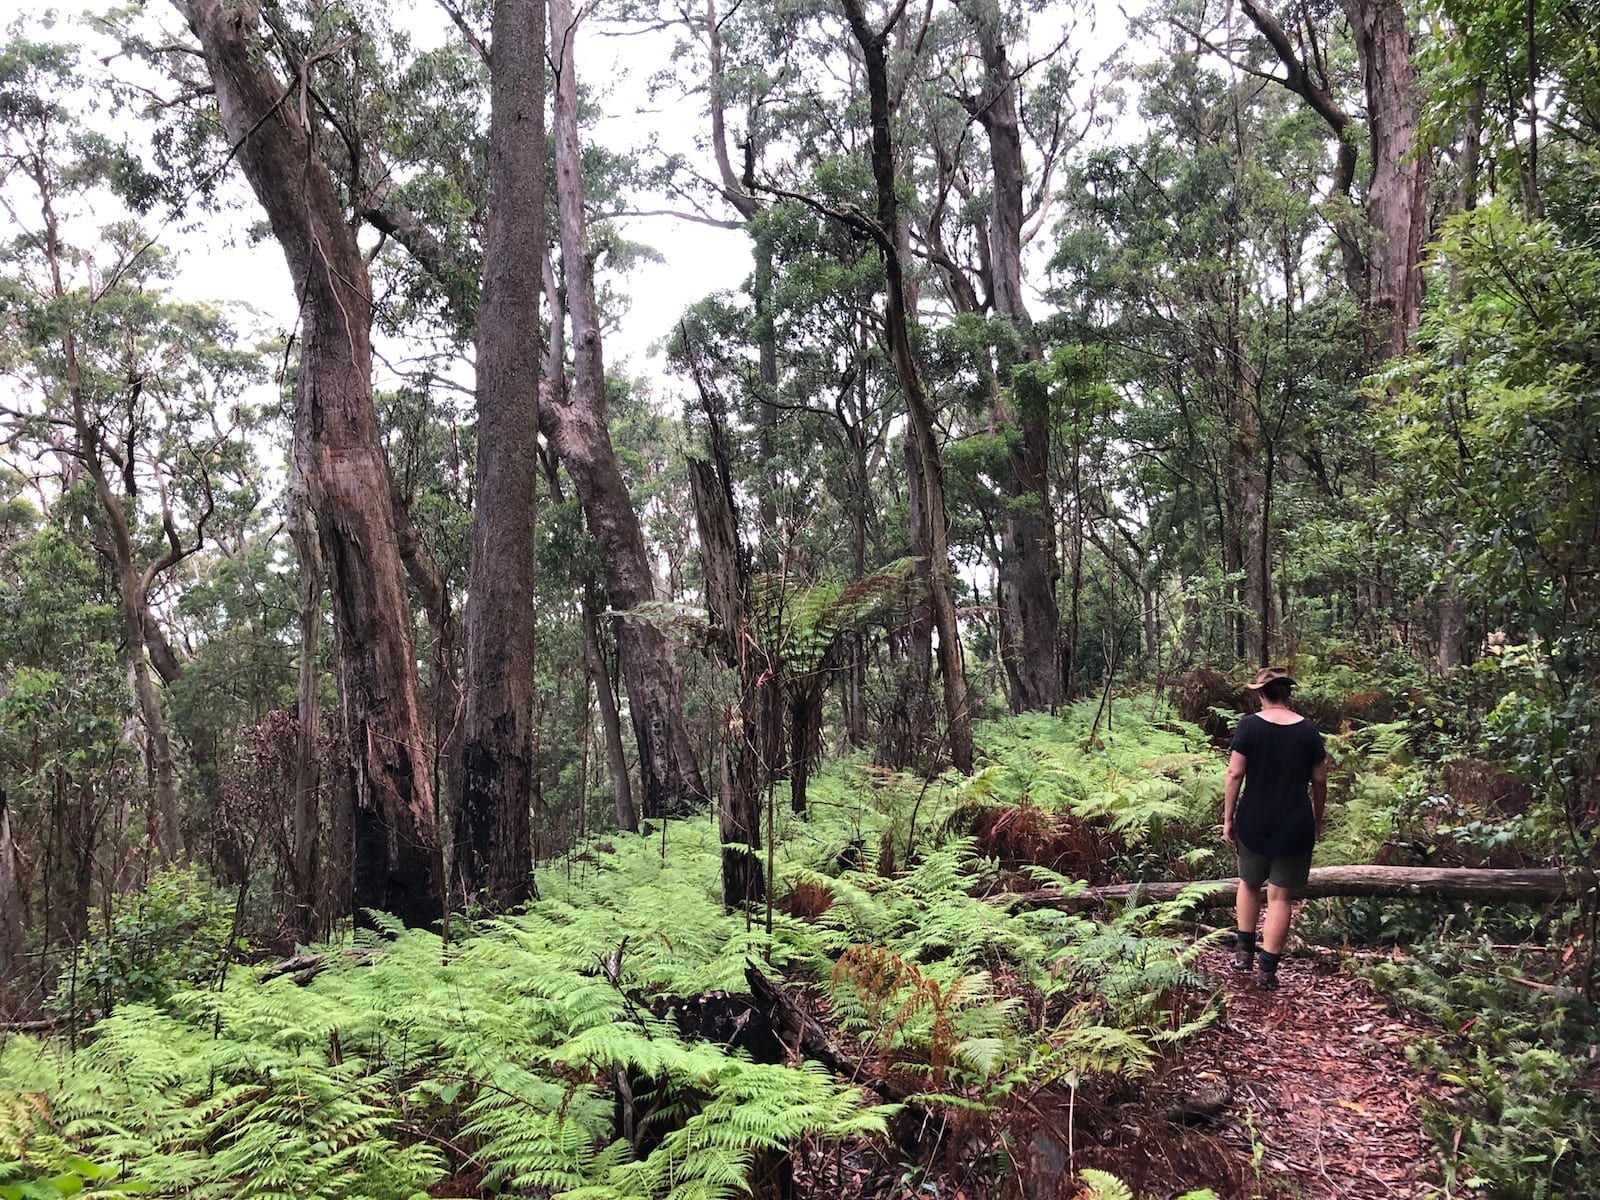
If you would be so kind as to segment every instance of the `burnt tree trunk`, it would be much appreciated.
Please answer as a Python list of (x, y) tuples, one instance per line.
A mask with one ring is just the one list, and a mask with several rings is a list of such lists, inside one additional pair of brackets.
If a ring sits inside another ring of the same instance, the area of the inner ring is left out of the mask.
[(719, 632), (724, 658), (738, 675), (740, 700), (737, 727), (730, 728), (725, 742), (734, 744), (732, 763), (724, 750), (718, 817), (722, 854), (723, 904), (729, 911), (761, 903), (766, 893), (760, 853), (761, 792), (769, 777), (774, 748), (778, 743), (781, 710), (772, 672), (765, 670), (748, 629), (747, 591), (749, 579), (747, 556), (739, 538), (736, 510), (726, 464), (714, 443), (719, 441), (713, 421), (714, 464), (692, 458), (688, 462), (709, 609)]
[(262, 68), (266, 49), (254, 27), (257, 9), (225, 6), (221, 0), (175, 0), (201, 44), (228, 139), (285, 255), (300, 306), (302, 345), (295, 404), (294, 453), (301, 464), (318, 530), (333, 605), (337, 675), (353, 790), (353, 905), (392, 913), (409, 924), (427, 924), (443, 914), (437, 829), (403, 567), (398, 549), (390, 477), (372, 397), (370, 329), (372, 298), (367, 267), (330, 175), (283, 84)]
[(533, 769), (534, 609), (533, 591), (537, 473), (538, 389), (541, 370), (540, 302), (545, 235), (544, 164), (545, 0), (494, 0), (490, 57), (491, 105), (488, 225), (477, 329), (477, 459), (467, 627), (465, 702), (462, 723), (462, 790), (453, 828), (455, 872), (463, 898), (479, 898), (501, 910), (528, 900), (533, 890), (530, 814)]
[(684, 812), (708, 796), (684, 721), (681, 683), (663, 632), (634, 610), (654, 599), (654, 583), (641, 527), (615, 455), (607, 424), (602, 342), (598, 309), (591, 282), (582, 187), (574, 47), (576, 27), (570, 0), (550, 0), (551, 33), (557, 47), (554, 118), (556, 171), (564, 280), (572, 326), (573, 384), (571, 395), (556, 401), (553, 387), (545, 395), (555, 446), (576, 487), (589, 529), (598, 546), (608, 601), (616, 615), (616, 641), (638, 750), (642, 813), (646, 818)]

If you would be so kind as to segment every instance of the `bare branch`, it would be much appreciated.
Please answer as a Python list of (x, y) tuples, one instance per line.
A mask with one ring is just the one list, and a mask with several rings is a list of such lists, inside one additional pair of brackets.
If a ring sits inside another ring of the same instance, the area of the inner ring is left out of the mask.
[(438, 4), (446, 13), (469, 44), (474, 49), (485, 66), (490, 64), (490, 49), (470, 26), (461, 10), (449, 0), (437, 0)]

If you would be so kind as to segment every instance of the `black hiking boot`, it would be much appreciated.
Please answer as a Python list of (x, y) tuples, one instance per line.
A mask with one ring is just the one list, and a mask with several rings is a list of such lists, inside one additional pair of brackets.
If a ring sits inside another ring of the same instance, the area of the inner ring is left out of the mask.
[(1255, 931), (1234, 930), (1236, 951), (1231, 964), (1232, 970), (1239, 972), (1249, 972), (1254, 969), (1255, 947)]
[(1278, 990), (1279, 982), (1277, 971), (1281, 955), (1263, 951), (1259, 954), (1259, 974), (1258, 978), (1259, 986), (1265, 990)]

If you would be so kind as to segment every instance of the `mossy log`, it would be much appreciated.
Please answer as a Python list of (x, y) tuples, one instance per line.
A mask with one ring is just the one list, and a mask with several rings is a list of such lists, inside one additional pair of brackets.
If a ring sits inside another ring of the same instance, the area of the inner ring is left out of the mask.
[[(1406, 898), (1437, 901), (1510, 901), (1536, 903), (1574, 898), (1595, 884), (1594, 876), (1586, 871), (1551, 869), (1482, 869), (1353, 865), (1312, 868), (1307, 885), (1300, 893), (1304, 898), (1355, 896)], [(1144, 901), (1169, 901), (1188, 891), (1202, 907), (1232, 904), (1237, 885), (1236, 878), (1187, 882), (1161, 881), (1085, 888), (1077, 893), (1054, 889), (1012, 894), (1001, 899), (1020, 907), (1092, 908), (1111, 902), (1125, 902), (1135, 897)]]

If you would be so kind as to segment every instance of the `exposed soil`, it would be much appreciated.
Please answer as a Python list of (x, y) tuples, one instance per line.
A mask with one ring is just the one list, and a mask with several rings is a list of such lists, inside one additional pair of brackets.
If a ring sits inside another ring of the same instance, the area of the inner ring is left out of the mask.
[[(1411, 1200), (1438, 1194), (1436, 1158), (1421, 1125), (1420, 1102), (1433, 1085), (1405, 1060), (1404, 1047), (1430, 1030), (1394, 1015), (1368, 986), (1324, 960), (1286, 958), (1280, 966), (1281, 988), (1272, 993), (1230, 969), (1231, 949), (1209, 950), (1201, 967), (1226, 1004), (1223, 1019), (1195, 1038), (1156, 1078), (1113, 1094), (1079, 1097), (1077, 1111), (1069, 1115), (1062, 1096), (1043, 1094), (998, 1124), (985, 1121), (901, 1130), (902, 1150), (877, 1140), (800, 1147), (795, 1159), (795, 1196), (816, 1199), (924, 1200), (932, 1194), (957, 1200), (1068, 1200), (1089, 1194), (1075, 1183), (1075, 1172), (1094, 1166), (1123, 1178), (1140, 1197), (1168, 1198), (1208, 1186), (1223, 1200)], [(906, 1170), (907, 1149), (921, 1152), (922, 1171)]]
[(1231, 951), (1218, 949), (1208, 953), (1204, 967), (1228, 997), (1224, 1020), (1196, 1042), (1186, 1057), (1185, 1068), (1229, 1080), (1233, 1096), (1218, 1135), (1270, 1175), (1286, 1177), (1307, 1200), (1401, 1200), (1435, 1194), (1438, 1174), (1435, 1156), (1421, 1125), (1420, 1102), (1433, 1085), (1406, 1061), (1403, 1047), (1431, 1031), (1395, 1016), (1364, 982), (1315, 961), (1286, 957), (1280, 967), (1280, 990), (1262, 991), (1253, 977), (1230, 970)]

